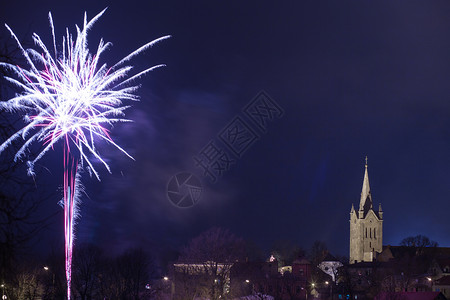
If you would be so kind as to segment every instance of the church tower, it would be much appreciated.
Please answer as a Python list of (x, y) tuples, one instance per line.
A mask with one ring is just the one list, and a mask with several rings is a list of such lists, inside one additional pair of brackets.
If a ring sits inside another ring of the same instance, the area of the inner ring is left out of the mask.
[(367, 157), (366, 156), (365, 171), (359, 207), (358, 211), (355, 210), (353, 204), (350, 213), (350, 258), (349, 263), (351, 264), (359, 262), (372, 262), (376, 256), (377, 251), (379, 254), (382, 250), (382, 235), (383, 213), (380, 203), (379, 206), (378, 211), (374, 211), (372, 197), (370, 189), (368, 173)]

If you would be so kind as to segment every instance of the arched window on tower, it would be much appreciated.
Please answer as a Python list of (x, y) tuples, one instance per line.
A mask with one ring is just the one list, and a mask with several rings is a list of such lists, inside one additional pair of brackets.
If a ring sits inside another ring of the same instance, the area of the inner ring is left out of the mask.
[(374, 237), (376, 240), (376, 228), (374, 228)]
[(367, 232), (367, 228), (365, 228), (365, 235), (366, 239), (368, 236)]
[(372, 228), (370, 228), (370, 238), (372, 238)]

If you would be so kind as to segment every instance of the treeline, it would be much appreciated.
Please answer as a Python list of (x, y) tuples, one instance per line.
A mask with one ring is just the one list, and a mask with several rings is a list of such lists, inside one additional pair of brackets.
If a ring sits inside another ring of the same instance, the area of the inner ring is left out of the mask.
[[(152, 291), (155, 294), (155, 289), (150, 289), (149, 281), (152, 276), (153, 262), (149, 254), (140, 248), (131, 249), (116, 257), (108, 257), (99, 247), (92, 245), (79, 245), (74, 253), (72, 271), (72, 298), (85, 300), (94, 299), (150, 299)], [(64, 256), (50, 256), (45, 265), (42, 260), (36, 261), (22, 261), (18, 262), (15, 269), (4, 281), (1, 292), (9, 299), (66, 299), (66, 281), (64, 265)]]
[[(171, 294), (170, 288), (173, 283), (173, 266), (177, 263), (196, 262), (229, 263), (228, 267), (217, 271), (216, 276), (224, 282), (232, 264), (237, 261), (267, 261), (272, 255), (278, 262), (279, 267), (292, 264), (295, 259), (306, 258), (314, 263), (320, 262), (328, 252), (325, 243), (316, 241), (308, 251), (290, 241), (284, 240), (275, 242), (272, 246), (272, 251), (268, 252), (263, 251), (253, 243), (249, 243), (225, 229), (214, 227), (193, 238), (173, 255), (171, 260), (160, 261), (160, 255), (154, 255), (147, 249), (138, 248), (130, 249), (119, 255), (112, 257), (97, 245), (77, 245), (74, 250), (72, 272), (72, 298), (85, 300), (94, 299), (157, 299)], [(66, 299), (66, 280), (63, 251), (57, 251), (47, 258), (31, 259), (23, 260), (28, 256), (22, 256), (14, 262), (14, 268), (2, 277), (2, 290), (9, 299)], [(322, 273), (314, 269), (313, 276), (321, 277)], [(213, 291), (216, 296), (222, 294), (223, 288)]]

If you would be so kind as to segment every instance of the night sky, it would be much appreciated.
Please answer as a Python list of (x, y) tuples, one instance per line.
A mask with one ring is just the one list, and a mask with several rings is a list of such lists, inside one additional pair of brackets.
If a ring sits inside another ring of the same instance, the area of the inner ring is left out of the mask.
[[(176, 249), (212, 225), (224, 227), (267, 250), (279, 239), (290, 240), (308, 249), (315, 240), (323, 240), (334, 254), (348, 255), (349, 233), (349, 214), (352, 204), (359, 205), (366, 154), (374, 206), (381, 202), (384, 210), (384, 244), (398, 245), (404, 237), (422, 234), (450, 248), (450, 2), (446, 1), (191, 1), (16, 1), (2, 1), (0, 8), (0, 24), (7, 23), (21, 39), (29, 40), (32, 32), (37, 32), (48, 46), (52, 44), (47, 15), (51, 10), (59, 42), (67, 27), (74, 33), (76, 24), (82, 25), (84, 10), (90, 19), (104, 8), (109, 8), (89, 33), (89, 45), (95, 50), (101, 37), (114, 44), (101, 60), (111, 65), (150, 40), (168, 34), (173, 36), (131, 61), (137, 72), (149, 66), (164, 63), (167, 67), (154, 71), (141, 80), (140, 100), (126, 114), (134, 123), (116, 125), (112, 130), (112, 138), (133, 155), (137, 161), (129, 159), (113, 147), (103, 144), (99, 150), (112, 167), (112, 176), (98, 164), (102, 181), (82, 176), (88, 196), (83, 200), (81, 217), (77, 229), (77, 243), (95, 243), (116, 254), (130, 246), (142, 246), (161, 251)], [(189, 208), (177, 208), (167, 197), (168, 182), (178, 172), (188, 172), (200, 179), (203, 191), (197, 204)], [(193, 161), (211, 141), (236, 161), (213, 183)], [(250, 127), (256, 138), (238, 158), (221, 143), (220, 135), (236, 118)], [(262, 90), (282, 109), (261, 130), (249, 119), (244, 110)], [(46, 251), (63, 240), (63, 214), (55, 199), (46, 199), (44, 214), (59, 211), (42, 235), (42, 247)], [(58, 198), (61, 187), (61, 153), (56, 150), (47, 154), (40, 164), (42, 181), (53, 188)], [(6, 29), (2, 27), (0, 33), (2, 41), (10, 39)]]

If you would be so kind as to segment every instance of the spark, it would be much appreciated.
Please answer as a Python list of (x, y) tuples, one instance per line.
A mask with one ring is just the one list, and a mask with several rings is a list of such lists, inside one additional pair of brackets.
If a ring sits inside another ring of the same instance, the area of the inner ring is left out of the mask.
[(128, 78), (132, 66), (124, 66), (125, 62), (157, 43), (171, 36), (165, 36), (151, 41), (130, 54), (111, 67), (100, 63), (100, 57), (111, 44), (100, 40), (97, 50), (92, 56), (87, 46), (87, 33), (106, 9), (87, 22), (86, 13), (82, 30), (76, 25), (77, 33), (75, 40), (68, 30), (63, 39), (62, 53), (58, 53), (56, 48), (53, 20), (50, 12), (49, 18), (54, 43), (53, 56), (37, 34), (33, 33), (33, 40), (41, 52), (34, 49), (24, 49), (12, 30), (6, 25), (12, 36), (16, 41), (29, 65), (29, 70), (1, 61), (1, 65), (13, 71), (17, 78), (4, 77), (10, 82), (22, 89), (22, 93), (7, 101), (0, 103), (1, 108), (14, 112), (26, 112), (24, 119), (28, 124), (10, 137), (0, 145), (0, 153), (14, 141), (22, 138), (25, 142), (14, 157), (15, 162), (24, 157), (28, 148), (35, 142), (41, 142), (45, 147), (28, 164), (30, 174), (34, 174), (34, 164), (60, 140), (65, 140), (66, 146), (70, 149), (70, 141), (80, 153), (81, 162), (85, 162), (99, 180), (99, 175), (88, 157), (88, 153), (98, 160), (111, 172), (110, 167), (97, 151), (95, 145), (95, 139), (103, 140), (112, 145), (131, 158), (127, 152), (111, 139), (108, 128), (119, 122), (131, 122), (123, 117), (124, 111), (130, 107), (122, 103), (127, 100), (137, 101), (138, 97), (134, 93), (139, 86), (128, 85), (134, 80), (163, 65), (156, 65)]
[(84, 167), (100, 181), (99, 174), (95, 168), (92, 159), (99, 160), (110, 173), (110, 167), (97, 150), (95, 141), (106, 141), (132, 159), (134, 158), (114, 142), (109, 133), (115, 123), (132, 121), (125, 118), (124, 111), (130, 106), (122, 104), (127, 101), (138, 101), (135, 91), (140, 87), (131, 83), (151, 71), (164, 65), (153, 66), (130, 76), (133, 67), (126, 64), (129, 60), (161, 41), (171, 37), (166, 36), (153, 40), (127, 55), (117, 63), (110, 67), (105, 63), (100, 63), (100, 57), (112, 44), (101, 39), (95, 52), (91, 53), (88, 48), (87, 33), (106, 10), (106, 8), (88, 22), (86, 12), (82, 28), (76, 26), (76, 37), (70, 34), (68, 28), (62, 39), (62, 49), (58, 50), (56, 43), (54, 22), (50, 12), (49, 19), (53, 41), (53, 49), (49, 50), (36, 32), (32, 37), (37, 49), (30, 48), (24, 49), (17, 37), (8, 25), (4, 24), (16, 42), (28, 64), (26, 68), (0, 61), (0, 66), (10, 69), (15, 76), (4, 77), (22, 91), (10, 100), (0, 103), (0, 108), (12, 112), (18, 112), (23, 114), (26, 125), (16, 132), (0, 145), (0, 153), (17, 140), (22, 140), (23, 144), (14, 157), (14, 162), (24, 159), (30, 146), (37, 143), (43, 146), (41, 151), (37, 153), (27, 162), (29, 175), (34, 175), (34, 164), (59, 142), (63, 140), (64, 156), (64, 201), (66, 257), (67, 296), (70, 300), (71, 266), (74, 234), (73, 226), (77, 216), (80, 190), (79, 175), (78, 169)]

